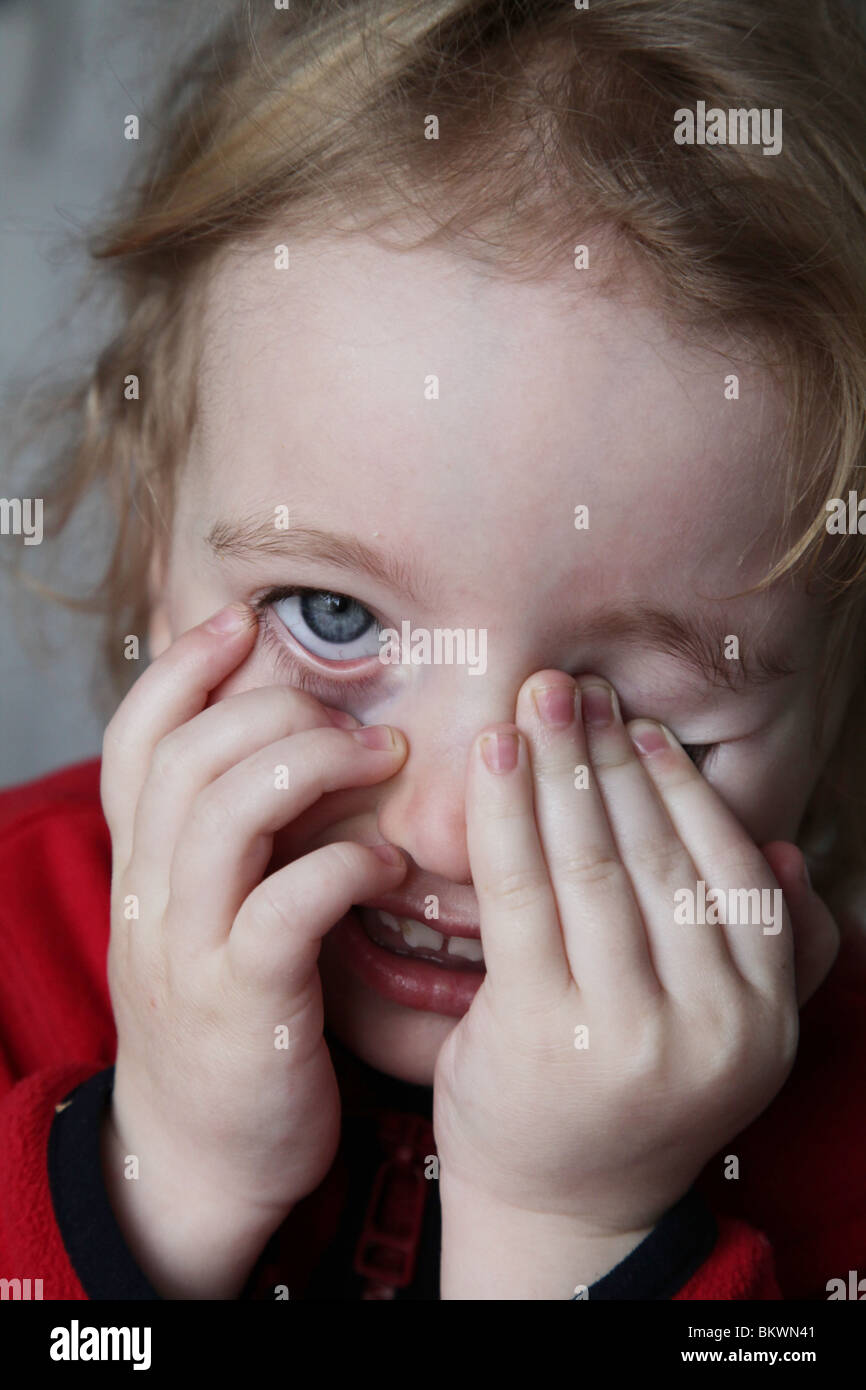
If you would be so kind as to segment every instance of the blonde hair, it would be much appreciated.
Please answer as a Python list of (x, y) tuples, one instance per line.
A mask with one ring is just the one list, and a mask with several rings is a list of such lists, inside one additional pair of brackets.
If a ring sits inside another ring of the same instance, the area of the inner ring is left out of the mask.
[[(265, 1), (240, 5), (177, 73), (159, 104), (159, 129), (139, 177), (91, 248), (96, 264), (115, 274), (123, 320), (86, 382), (53, 397), (53, 408), (70, 423), (63, 447), (31, 491), (46, 498), (45, 535), (58, 537), (84, 498), (95, 491), (107, 499), (115, 540), (105, 574), (89, 594), (73, 598), (23, 575), (34, 590), (104, 618), (103, 653), (118, 699), (137, 674), (123, 655), (123, 635), (147, 630), (147, 565), (171, 523), (174, 483), (196, 421), (198, 336), (208, 278), (225, 250), (279, 223), (281, 234), (418, 232), (397, 249), (438, 243), (498, 274), (528, 280), (568, 270), (576, 243), (606, 244), (605, 274), (597, 257), (592, 284), (601, 292), (618, 293), (625, 256), (643, 266), (670, 321), (684, 330), (749, 341), (784, 385), (791, 408), (778, 466), (784, 471), (786, 548), (759, 587), (800, 570), (829, 597), (824, 691), (845, 673), (855, 684), (845, 723), (809, 804), (800, 839), (828, 879), (864, 863), (866, 844), (865, 646), (866, 536), (827, 536), (826, 501), (855, 489), (863, 465), (866, 422), (866, 207), (864, 203), (864, 37), (842, 0), (591, 0), (586, 10), (563, 0), (297, 0), (286, 11)], [(783, 110), (784, 151), (768, 158), (758, 144), (679, 145), (673, 137), (676, 110), (709, 107)], [(140, 400), (127, 401), (122, 384), (131, 372), (140, 380)]]

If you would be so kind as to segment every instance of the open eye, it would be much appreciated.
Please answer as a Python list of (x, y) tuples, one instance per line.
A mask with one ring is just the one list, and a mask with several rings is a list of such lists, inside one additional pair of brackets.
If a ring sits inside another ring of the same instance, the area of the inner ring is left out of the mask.
[(378, 621), (364, 606), (351, 597), (331, 591), (314, 589), (283, 589), (266, 596), (262, 603), (271, 606), (282, 623), (299, 644), (313, 655), (336, 661), (350, 661), (377, 655), (380, 650)]

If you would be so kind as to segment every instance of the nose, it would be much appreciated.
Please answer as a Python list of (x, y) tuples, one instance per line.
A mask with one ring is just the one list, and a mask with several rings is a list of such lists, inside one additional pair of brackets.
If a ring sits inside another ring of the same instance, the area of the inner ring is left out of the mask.
[(385, 839), (405, 850), (419, 869), (458, 884), (470, 884), (471, 876), (467, 846), (465, 811), (465, 772), (468, 747), (452, 745), (444, 750), (428, 743), (423, 750), (414, 747), (410, 737), (410, 750), (403, 768), (383, 789), (378, 812), (378, 829)]
[[(439, 699), (412, 710), (411, 717), (402, 720), (396, 715), (391, 721), (403, 730), (410, 748), (400, 772), (380, 786), (377, 825), (382, 836), (405, 851), (419, 869), (458, 884), (471, 884), (471, 868), (468, 855), (465, 808), (466, 766), (472, 743), (484, 725), (513, 719), (515, 690), (468, 691), (449, 684), (447, 692), (440, 688)], [(488, 686), (489, 674), (480, 683)]]

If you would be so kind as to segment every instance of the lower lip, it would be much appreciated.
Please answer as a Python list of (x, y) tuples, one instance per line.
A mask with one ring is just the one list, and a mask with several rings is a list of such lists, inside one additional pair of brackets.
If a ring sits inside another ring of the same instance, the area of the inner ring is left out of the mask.
[(356, 912), (351, 911), (336, 925), (331, 934), (341, 959), (364, 984), (388, 1000), (407, 1007), (459, 1018), (467, 1012), (485, 976), (486, 971), (450, 970), (427, 961), (394, 954), (379, 946), (368, 937)]

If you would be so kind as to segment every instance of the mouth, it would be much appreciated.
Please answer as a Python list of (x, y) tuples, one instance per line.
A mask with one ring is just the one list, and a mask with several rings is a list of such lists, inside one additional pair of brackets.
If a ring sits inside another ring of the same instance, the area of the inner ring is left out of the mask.
[(375, 995), (403, 1008), (458, 1018), (466, 1013), (486, 977), (479, 930), (472, 922), (457, 923), (457, 912), (447, 921), (421, 921), (418, 906), (411, 904), (418, 916), (404, 916), (407, 905), (390, 900), (353, 906), (321, 943), (328, 971), (336, 970), (345, 982), (349, 977)]
[(485, 971), (480, 936), (460, 936), (450, 925), (447, 931), (440, 931), (429, 922), (393, 914), (380, 908), (362, 905), (356, 908), (363, 930), (372, 942), (394, 955), (428, 961), (444, 969), (477, 973)]

